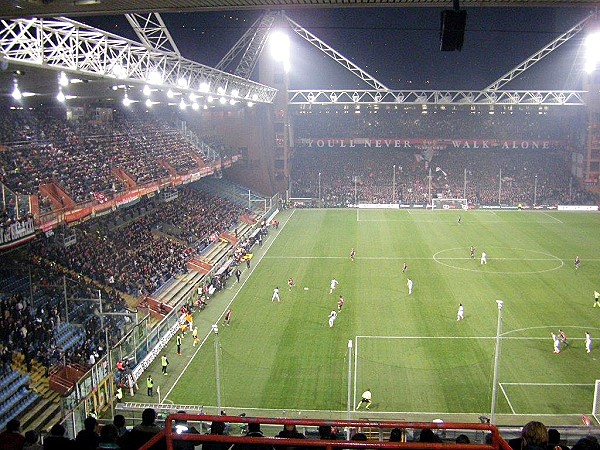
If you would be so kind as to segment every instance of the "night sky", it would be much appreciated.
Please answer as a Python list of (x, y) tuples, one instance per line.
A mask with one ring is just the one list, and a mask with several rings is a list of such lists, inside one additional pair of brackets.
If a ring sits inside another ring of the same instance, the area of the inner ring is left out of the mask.
[[(440, 52), (439, 47), (440, 8), (392, 8), (298, 9), (287, 12), (288, 16), (391, 89), (482, 89), (576, 24), (590, 12), (582, 8), (487, 8), (467, 8), (468, 15), (464, 44), (462, 52)], [(211, 66), (217, 63), (260, 15), (261, 11), (164, 14), (163, 19), (184, 57)], [(370, 89), (366, 84), (289, 30), (292, 49), (290, 80), (290, 89)], [(581, 49), (584, 35), (583, 31), (510, 83), (504, 89), (581, 89), (582, 58)], [(123, 16), (75, 19), (122, 36), (138, 40)]]

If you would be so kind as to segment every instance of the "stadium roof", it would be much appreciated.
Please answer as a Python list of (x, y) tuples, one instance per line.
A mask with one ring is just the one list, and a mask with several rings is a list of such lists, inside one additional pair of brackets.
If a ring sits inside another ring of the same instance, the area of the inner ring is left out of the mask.
[[(36, 16), (40, 17), (105, 15), (138, 12), (177, 13), (228, 10), (250, 10), (341, 7), (431, 7), (448, 8), (452, 7), (452, 0), (109, 0), (1, 0), (2, 8), (0, 17), (9, 18)], [(600, 0), (460, 0), (461, 7), (596, 7), (600, 5)]]

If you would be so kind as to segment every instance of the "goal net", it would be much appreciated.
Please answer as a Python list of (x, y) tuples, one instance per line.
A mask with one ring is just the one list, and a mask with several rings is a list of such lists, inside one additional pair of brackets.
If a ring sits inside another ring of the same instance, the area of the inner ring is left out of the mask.
[(596, 422), (600, 424), (600, 380), (595, 380), (595, 387), (594, 391), (593, 408), (592, 415), (596, 421)]
[(432, 209), (447, 210), (460, 210), (460, 209), (464, 210), (468, 210), (468, 204), (466, 199), (446, 198), (432, 198), (432, 204), (428, 206)]

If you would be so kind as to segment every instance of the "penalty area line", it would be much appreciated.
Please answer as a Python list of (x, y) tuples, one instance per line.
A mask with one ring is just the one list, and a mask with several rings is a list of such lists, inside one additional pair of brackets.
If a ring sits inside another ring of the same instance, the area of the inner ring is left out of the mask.
[(504, 383), (499, 383), (499, 386), (509, 406), (511, 410), (512, 414), (516, 414), (516, 412), (513, 407), (512, 404), (509, 399), (507, 394), (504, 389), (503, 384)]

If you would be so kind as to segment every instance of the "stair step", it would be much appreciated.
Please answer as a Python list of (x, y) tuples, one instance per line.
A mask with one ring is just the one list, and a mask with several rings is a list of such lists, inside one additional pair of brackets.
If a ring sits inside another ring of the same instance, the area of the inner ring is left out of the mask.
[(56, 415), (60, 415), (60, 405), (50, 401), (44, 399), (45, 407), (42, 413), (36, 416), (35, 419), (30, 425), (29, 424), (30, 428), (38, 430), (42, 428), (45, 429), (51, 428), (51, 426), (55, 423), (54, 419)]

